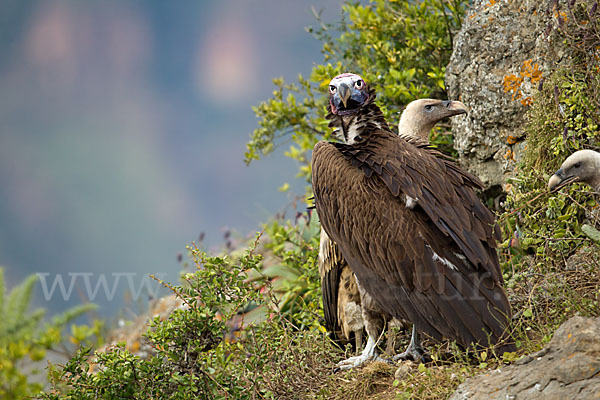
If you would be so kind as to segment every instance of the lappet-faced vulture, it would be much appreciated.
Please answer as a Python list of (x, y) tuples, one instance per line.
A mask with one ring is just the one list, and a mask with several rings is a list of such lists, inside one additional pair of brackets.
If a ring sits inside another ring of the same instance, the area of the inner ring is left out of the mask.
[[(350, 341), (353, 334), (356, 341), (356, 348), (360, 348), (363, 327), (366, 327), (369, 340), (365, 350), (366, 355), (370, 353), (386, 322), (391, 321), (391, 316), (383, 311), (356, 281), (354, 275), (344, 259), (338, 246), (327, 235), (322, 228), (321, 235), (319, 257), (319, 270), (321, 277), (325, 320), (327, 329), (335, 334), (336, 338), (343, 341)], [(434, 99), (418, 99), (408, 104), (402, 113), (398, 129), (399, 135), (420, 139), (427, 141), (429, 133), (436, 123), (446, 118), (461, 114), (468, 113), (465, 105), (458, 101), (445, 101)], [(342, 369), (348, 369), (365, 361), (363, 355), (343, 361), (338, 367)], [(331, 113), (332, 126), (338, 126), (337, 120)], [(363, 80), (357, 75), (355, 79)]]
[[(423, 332), (437, 339), (445, 338), (454, 339), (463, 347), (501, 344), (512, 313), (502, 286), (502, 277), (496, 251), (499, 231), (492, 215), (475, 195), (474, 189), (482, 187), (479, 180), (461, 169), (453, 162), (424, 142), (396, 135), (388, 129), (381, 111), (375, 103), (375, 93), (355, 74), (343, 74), (330, 81), (330, 106), (332, 122), (339, 124), (344, 143), (318, 142), (313, 150), (312, 175), (316, 209), (326, 234), (340, 247), (343, 256), (364, 289), (384, 311), (395, 317), (414, 322), (413, 337), (407, 353), (422, 352), (415, 333)], [(374, 356), (374, 344), (368, 343), (362, 355), (363, 361)], [(514, 346), (506, 344), (498, 350), (512, 350)]]
[(577, 151), (569, 156), (551, 178), (548, 183), (548, 187), (550, 192), (560, 186), (568, 185), (570, 183), (577, 181), (583, 182), (588, 184), (593, 188), (595, 192), (600, 192), (600, 153), (595, 151), (586, 149)]

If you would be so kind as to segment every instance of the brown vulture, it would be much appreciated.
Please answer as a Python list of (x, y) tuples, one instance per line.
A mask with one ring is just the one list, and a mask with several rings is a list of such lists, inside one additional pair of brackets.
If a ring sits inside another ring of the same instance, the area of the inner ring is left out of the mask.
[[(344, 143), (319, 142), (314, 147), (312, 159), (312, 179), (315, 204), (323, 229), (338, 246), (361, 286), (382, 310), (399, 319), (405, 319), (413, 322), (413, 336), (406, 352), (400, 355), (416, 358), (423, 353), (416, 333), (423, 332), (439, 340), (445, 337), (455, 340), (463, 347), (501, 344), (511, 316), (510, 306), (502, 286), (502, 279), (496, 248), (500, 233), (493, 216), (477, 197), (474, 190), (483, 187), (479, 180), (461, 169), (457, 165), (424, 141), (396, 135), (389, 130), (379, 107), (374, 103), (375, 94), (357, 74), (342, 74), (332, 79), (329, 87), (332, 124), (338, 126)], [(359, 365), (375, 356), (375, 343), (370, 338), (361, 356), (352, 358), (352, 366)], [(515, 347), (511, 344), (506, 344), (498, 350), (509, 351)]]
[[(374, 339), (374, 344), (386, 322), (391, 320), (391, 316), (381, 310), (371, 298), (362, 299), (368, 295), (362, 289), (360, 294), (354, 275), (344, 259), (337, 245), (331, 241), (323, 229), (321, 229), (320, 248), (318, 262), (321, 281), (326, 328), (334, 334), (334, 338), (346, 342), (351, 341), (353, 334), (355, 339), (357, 349), (361, 347), (363, 326), (367, 326), (367, 334)], [(466, 113), (467, 109), (463, 103), (456, 101), (445, 101), (434, 99), (418, 99), (408, 104), (402, 113), (397, 132), (401, 135), (428, 140), (429, 133), (435, 124), (445, 118)], [(361, 309), (361, 304), (366, 306)]]
[(561, 166), (550, 179), (548, 183), (549, 190), (552, 191), (560, 186), (564, 186), (576, 181), (587, 183), (593, 188), (595, 192), (600, 192), (600, 153), (595, 151), (586, 149), (577, 151), (568, 157)]

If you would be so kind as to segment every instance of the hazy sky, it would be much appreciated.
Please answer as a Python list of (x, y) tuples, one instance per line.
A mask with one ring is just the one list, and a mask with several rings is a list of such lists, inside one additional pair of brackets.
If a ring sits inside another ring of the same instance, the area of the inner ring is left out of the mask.
[[(282, 76), (293, 82), (299, 72), (307, 76), (314, 64), (321, 61), (320, 43), (303, 30), (316, 22), (310, 8), (323, 9), (325, 21), (338, 21), (342, 0), (312, 1), (287, 0), (149, 1), (4, 0), (0, 12), (0, 141), (0, 265), (5, 267), (10, 286), (32, 273), (46, 273), (49, 286), (60, 273), (67, 287), (75, 276), (72, 299), (65, 303), (57, 290), (47, 303), (38, 289), (36, 304), (58, 310), (87, 297), (84, 274), (94, 288), (103, 272), (111, 288), (118, 273), (130, 274), (136, 286), (150, 272), (168, 273), (168, 278), (175, 281), (179, 267), (175, 257), (203, 231), (209, 245), (218, 246), (226, 227), (247, 234), (258, 229), (259, 223), (286, 206), (291, 195), (275, 190), (288, 180), (299, 194), (304, 183), (293, 182), (297, 166), (279, 153), (246, 167), (243, 162), (244, 147), (257, 121), (250, 107), (269, 97), (273, 89), (271, 78)], [(120, 306), (127, 285), (121, 284), (111, 302), (101, 289), (94, 301), (102, 305), (104, 313)]]

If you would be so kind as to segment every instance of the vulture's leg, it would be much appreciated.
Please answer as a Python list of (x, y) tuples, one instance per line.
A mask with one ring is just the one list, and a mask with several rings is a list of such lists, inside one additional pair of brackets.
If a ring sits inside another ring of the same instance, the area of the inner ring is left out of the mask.
[(366, 345), (361, 355), (352, 357), (342, 361), (337, 364), (336, 371), (350, 369), (361, 365), (368, 361), (379, 359), (385, 361), (379, 358), (376, 352), (376, 348), (377, 342), (386, 322), (386, 317), (375, 303), (374, 299), (367, 294), (362, 288), (357, 280), (359, 292), (361, 298), (362, 316), (368, 337)]
[(421, 345), (419, 335), (416, 329), (415, 325), (413, 325), (412, 334), (409, 346), (404, 352), (397, 355), (393, 357), (393, 361), (404, 360), (412, 360), (418, 362), (427, 362), (431, 360)]
[(355, 336), (355, 349), (359, 350), (362, 346), (362, 341), (363, 329), (361, 328), (362, 329), (357, 330), (354, 332)]
[(387, 332), (386, 349), (385, 351), (386, 355), (390, 356), (390, 355), (394, 354), (394, 351), (396, 342), (391, 321), (389, 322), (387, 326)]
[[(379, 324), (377, 320), (373, 320), (365, 319), (365, 323), (368, 336), (368, 339), (364, 349), (360, 355), (349, 358), (338, 363), (334, 371), (346, 370), (360, 366), (369, 361), (374, 360), (379, 358), (376, 352), (376, 346), (379, 335), (383, 328), (383, 323)], [(365, 312), (363, 308), (363, 315)]]

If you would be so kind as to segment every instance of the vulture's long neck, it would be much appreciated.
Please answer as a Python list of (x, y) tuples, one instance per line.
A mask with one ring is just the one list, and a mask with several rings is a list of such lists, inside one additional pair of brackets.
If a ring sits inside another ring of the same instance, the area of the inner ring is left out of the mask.
[(399, 134), (407, 136), (417, 137), (426, 141), (430, 140), (429, 139), (429, 133), (432, 129), (436, 122), (432, 123), (425, 124), (421, 121), (415, 121), (414, 116), (408, 114), (406, 110), (402, 113), (398, 129)]
[(332, 114), (330, 111), (326, 118), (330, 120), (329, 127), (338, 128), (334, 133), (337, 137), (345, 143), (350, 145), (364, 142), (371, 134), (380, 130), (390, 131), (389, 127), (380, 108), (374, 103), (375, 95), (373, 93), (367, 103), (361, 107), (357, 113), (351, 115), (341, 116)]
[(600, 153), (594, 151), (593, 156), (593, 163), (595, 171), (595, 173), (589, 183), (592, 187), (596, 193), (600, 193)]

